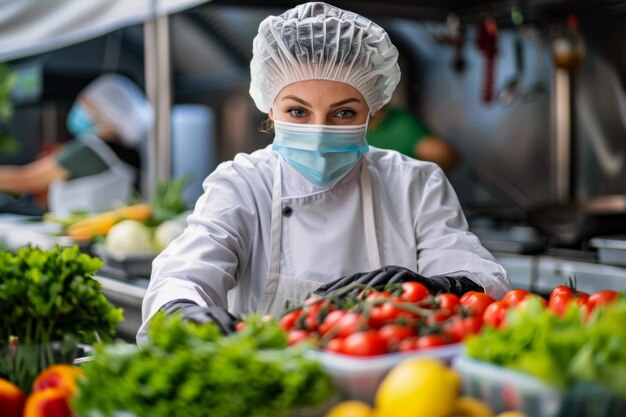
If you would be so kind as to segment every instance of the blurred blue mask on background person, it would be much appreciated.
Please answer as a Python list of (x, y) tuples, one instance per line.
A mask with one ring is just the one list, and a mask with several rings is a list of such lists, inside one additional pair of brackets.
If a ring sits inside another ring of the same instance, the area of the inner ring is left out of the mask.
[(321, 125), (288, 123), (274, 120), (275, 136), (272, 148), (281, 154), (289, 164), (312, 183), (319, 186), (327, 186), (336, 182), (350, 170), (364, 153), (368, 152), (369, 148), (365, 136), (368, 124), (345, 126)]
[(94, 131), (95, 125), (91, 117), (84, 108), (83, 106), (78, 103), (75, 103), (70, 110), (67, 117), (67, 127), (69, 132), (76, 137), (79, 137), (86, 134)]

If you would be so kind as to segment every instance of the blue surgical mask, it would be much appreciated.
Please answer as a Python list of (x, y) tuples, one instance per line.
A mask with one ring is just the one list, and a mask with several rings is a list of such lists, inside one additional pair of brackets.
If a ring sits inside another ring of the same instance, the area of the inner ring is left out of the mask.
[(369, 148), (365, 138), (367, 124), (347, 126), (297, 124), (274, 121), (275, 135), (273, 143), (273, 149), (280, 153), (290, 165), (316, 186), (327, 186), (336, 182), (348, 172), (356, 163), (362, 154), (368, 152)]
[(67, 127), (69, 132), (73, 135), (77, 137), (93, 132), (95, 127), (94, 123), (92, 119), (83, 106), (78, 103), (75, 103), (70, 110), (67, 117)]

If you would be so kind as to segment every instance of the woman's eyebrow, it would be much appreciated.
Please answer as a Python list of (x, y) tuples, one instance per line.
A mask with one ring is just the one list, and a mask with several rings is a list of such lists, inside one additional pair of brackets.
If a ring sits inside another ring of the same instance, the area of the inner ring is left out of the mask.
[(354, 102), (360, 103), (360, 100), (356, 98), (350, 98), (343, 100), (333, 104), (329, 107), (333, 108), (338, 107), (345, 104), (349, 103)]
[(282, 98), (282, 102), (283, 101), (287, 99), (290, 99), (299, 103), (307, 107), (312, 107), (312, 105), (305, 101), (295, 96), (291, 95), (290, 95)]

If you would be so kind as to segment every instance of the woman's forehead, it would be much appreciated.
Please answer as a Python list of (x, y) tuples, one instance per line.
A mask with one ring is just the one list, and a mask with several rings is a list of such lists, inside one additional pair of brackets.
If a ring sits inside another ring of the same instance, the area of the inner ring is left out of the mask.
[(289, 84), (280, 91), (275, 100), (275, 105), (295, 98), (311, 104), (322, 105), (328, 105), (350, 99), (357, 99), (356, 103), (361, 103), (367, 107), (367, 104), (361, 93), (355, 88), (348, 84), (341, 82), (329, 80), (306, 80)]

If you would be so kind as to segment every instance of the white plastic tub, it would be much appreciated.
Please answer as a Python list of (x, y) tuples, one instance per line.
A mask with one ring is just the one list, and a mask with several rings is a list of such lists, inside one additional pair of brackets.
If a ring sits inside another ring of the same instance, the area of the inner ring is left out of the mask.
[(364, 358), (351, 356), (316, 350), (309, 351), (310, 357), (317, 359), (333, 379), (344, 398), (358, 400), (373, 404), (376, 391), (380, 383), (387, 373), (396, 365), (406, 359), (413, 358), (436, 358), (446, 363), (450, 363), (453, 357), (461, 353), (462, 349), (462, 344), (453, 344), (425, 350), (410, 352), (395, 353)]
[(597, 384), (577, 384), (564, 391), (527, 374), (492, 364), (468, 358), (464, 356), (458, 356), (452, 362), (453, 368), (459, 372), (462, 378), (462, 390), (465, 394), (480, 398), (490, 405), (494, 412), (498, 413), (508, 410), (517, 410), (534, 417), (616, 417), (626, 415), (626, 401), (618, 398)]

